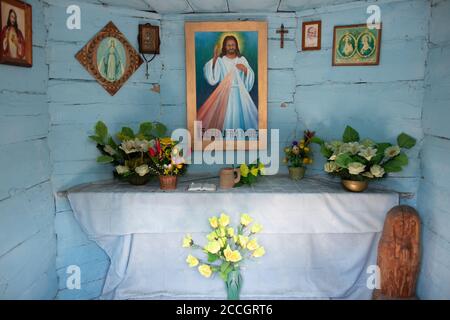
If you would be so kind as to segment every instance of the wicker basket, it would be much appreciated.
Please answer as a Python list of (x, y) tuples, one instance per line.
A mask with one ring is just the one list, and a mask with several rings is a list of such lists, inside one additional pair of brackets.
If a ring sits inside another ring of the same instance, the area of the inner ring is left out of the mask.
[(160, 189), (163, 190), (173, 190), (177, 188), (177, 176), (159, 176), (160, 184)]

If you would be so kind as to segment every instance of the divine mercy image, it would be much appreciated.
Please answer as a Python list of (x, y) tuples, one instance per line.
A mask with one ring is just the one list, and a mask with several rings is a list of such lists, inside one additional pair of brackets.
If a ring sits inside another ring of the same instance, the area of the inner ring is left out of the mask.
[(197, 105), (197, 120), (202, 122), (202, 129), (218, 129), (222, 131), (229, 129), (241, 129), (245, 130), (252, 129), (258, 130), (258, 123), (257, 48), (257, 32), (197, 32), (195, 38), (196, 57)]

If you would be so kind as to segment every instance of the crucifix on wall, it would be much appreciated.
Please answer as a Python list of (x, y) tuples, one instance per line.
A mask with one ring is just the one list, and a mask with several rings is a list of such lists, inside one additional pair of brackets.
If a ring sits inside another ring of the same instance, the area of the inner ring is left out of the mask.
[(284, 34), (288, 33), (289, 31), (284, 28), (284, 24), (281, 24), (281, 28), (276, 31), (276, 33), (279, 33), (281, 37), (280, 40), (280, 48), (284, 48)]

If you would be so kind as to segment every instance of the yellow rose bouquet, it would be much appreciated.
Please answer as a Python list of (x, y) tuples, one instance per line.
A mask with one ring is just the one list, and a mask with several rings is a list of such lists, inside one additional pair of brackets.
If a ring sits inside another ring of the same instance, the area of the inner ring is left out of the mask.
[(265, 253), (264, 247), (259, 245), (255, 235), (262, 231), (262, 226), (257, 223), (252, 223), (253, 219), (248, 214), (242, 214), (240, 218), (240, 224), (236, 229), (230, 226), (230, 217), (223, 213), (218, 217), (216, 216), (209, 218), (209, 223), (213, 231), (206, 236), (208, 243), (204, 246), (197, 245), (188, 233), (183, 240), (183, 247), (198, 249), (203, 251), (207, 255), (206, 260), (202, 260), (190, 254), (187, 257), (186, 261), (190, 268), (197, 267), (200, 274), (209, 279), (214, 274), (217, 272), (226, 285), (228, 300), (238, 300), (240, 295), (240, 291), (242, 284), (242, 277), (240, 271), (240, 265), (246, 259), (250, 259), (262, 257)]

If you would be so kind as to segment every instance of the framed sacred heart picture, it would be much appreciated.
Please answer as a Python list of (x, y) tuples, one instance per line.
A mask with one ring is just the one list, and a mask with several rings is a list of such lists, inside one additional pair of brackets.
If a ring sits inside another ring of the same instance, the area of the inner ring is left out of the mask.
[(0, 0), (0, 64), (6, 64), (27, 67), (32, 67), (32, 44), (32, 8), (29, 4), (16, 0)]
[(369, 29), (366, 24), (359, 24), (361, 25), (338, 26), (334, 27), (332, 66), (352, 66), (375, 65), (379, 65), (380, 55), (381, 33), (381, 24), (379, 25), (379, 29)]
[(253, 150), (266, 148), (267, 110), (267, 23), (255, 21), (227, 21), (223, 22), (186, 22), (185, 26), (186, 52), (187, 115), (187, 125), (194, 140), (194, 150), (207, 148), (234, 150)]
[(115, 95), (125, 83), (139, 67), (143, 62), (142, 58), (113, 23), (110, 22), (99, 32), (76, 54), (76, 58), (85, 68), (110, 95)]

